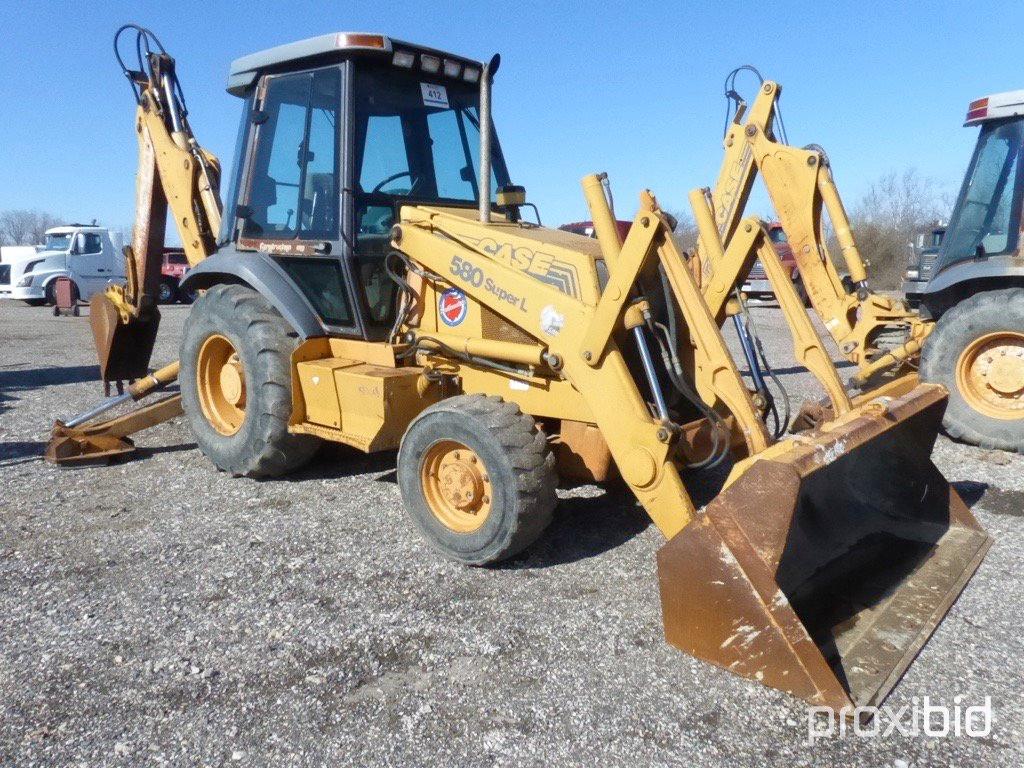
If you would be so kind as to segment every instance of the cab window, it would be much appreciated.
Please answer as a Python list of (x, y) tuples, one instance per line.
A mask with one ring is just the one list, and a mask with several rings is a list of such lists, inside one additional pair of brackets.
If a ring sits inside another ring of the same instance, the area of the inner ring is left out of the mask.
[(102, 252), (102, 240), (99, 234), (93, 233), (80, 233), (77, 242), (77, 253), (81, 255), (96, 254)]

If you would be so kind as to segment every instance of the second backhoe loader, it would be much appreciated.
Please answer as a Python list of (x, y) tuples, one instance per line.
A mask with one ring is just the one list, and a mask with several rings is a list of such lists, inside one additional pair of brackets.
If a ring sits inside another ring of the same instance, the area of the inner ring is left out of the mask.
[[(731, 291), (749, 244), (739, 229), (755, 180), (760, 177), (788, 237), (808, 299), (844, 356), (859, 367), (851, 380), (854, 385), (877, 394), (905, 392), (921, 378), (948, 386), (952, 400), (943, 422), (948, 434), (980, 446), (1024, 451), (1024, 328), (1020, 311), (1000, 311), (1000, 305), (1013, 308), (1020, 295), (1019, 254), (1014, 253), (1021, 206), (1019, 93), (997, 96), (971, 104), (966, 123), (985, 125), (955, 210), (959, 238), (946, 240), (943, 265), (956, 265), (931, 287), (920, 312), (911, 309), (904, 300), (873, 290), (826, 153), (819, 145), (789, 146), (780, 112), (781, 85), (762, 78), (754, 67), (743, 66), (728, 75), (725, 88), (732, 118), (726, 120), (723, 159), (716, 185), (691, 199), (702, 227), (697, 253), (705, 296), (719, 314), (725, 311), (720, 299)], [(747, 70), (760, 80), (757, 95), (749, 105), (736, 91), (736, 77)], [(811, 403), (796, 422), (798, 428), (828, 417), (822, 406)], [(757, 358), (746, 355), (756, 381), (761, 377)], [(724, 245), (720, 255), (709, 243), (716, 232)], [(828, 229), (830, 225), (839, 254), (830, 253)], [(745, 323), (736, 323), (742, 338), (750, 333)], [(761, 386), (761, 396), (772, 399), (767, 389)]]
[[(491, 85), (500, 59), (484, 63), (377, 35), (340, 33), (295, 42), (236, 60), (228, 89), (244, 101), (239, 141), (219, 236), (182, 282), (204, 292), (190, 308), (180, 344), (180, 401), (202, 453), (228, 474), (261, 477), (280, 475), (306, 462), (324, 439), (372, 452), (397, 448), (397, 478), (410, 521), (438, 552), (463, 564), (486, 565), (519, 553), (541, 536), (552, 517), (560, 477), (604, 482), (620, 476), (667, 540), (656, 557), (666, 636), (673, 645), (741, 675), (834, 709), (878, 703), (895, 684), (976, 570), (991, 542), (929, 458), (947, 396), (939, 385), (919, 385), (893, 396), (849, 398), (760, 221), (748, 217), (737, 226), (749, 245), (740, 267), (760, 257), (780, 299), (798, 358), (817, 378), (835, 416), (790, 439), (776, 440), (726, 345), (717, 315), (654, 196), (644, 191), (627, 237), (620, 239), (598, 176), (583, 179), (598, 240), (533, 225), (522, 216), (526, 193), (512, 184), (491, 121)], [(184, 102), (160, 82), (167, 63), (154, 52), (133, 73), (156, 145), (185, 161), (217, 167), (212, 158), (173, 141), (174, 113)], [(206, 215), (174, 218), (204, 252), (213, 217), (203, 203), (204, 175), (165, 175), (159, 151), (155, 165), (166, 196)], [(58, 424), (50, 458), (62, 462), (110, 448), (96, 410), (71, 426)], [(686, 486), (693, 471), (732, 461), (718, 497), (699, 510)], [(167, 370), (125, 394), (129, 400), (166, 382)], [(107, 360), (121, 353), (117, 329)], [(129, 328), (137, 321), (129, 311), (118, 320)]]

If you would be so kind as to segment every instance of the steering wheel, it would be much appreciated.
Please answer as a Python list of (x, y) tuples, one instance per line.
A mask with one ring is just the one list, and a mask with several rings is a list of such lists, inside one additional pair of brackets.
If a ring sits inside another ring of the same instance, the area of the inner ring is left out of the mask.
[(408, 176), (411, 182), (409, 192), (411, 193), (416, 186), (418, 181), (413, 175), (411, 171), (403, 171), (387, 177), (380, 182), (372, 189), (371, 194), (375, 194), (380, 192), (384, 186), (400, 178)]

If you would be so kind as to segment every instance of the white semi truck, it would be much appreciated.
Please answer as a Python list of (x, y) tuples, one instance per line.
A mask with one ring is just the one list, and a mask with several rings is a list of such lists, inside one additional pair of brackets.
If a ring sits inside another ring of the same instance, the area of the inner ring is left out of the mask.
[(55, 299), (56, 279), (62, 276), (70, 278), (73, 284), (73, 297), (87, 301), (94, 293), (104, 290), (109, 283), (123, 282), (125, 278), (123, 258), (119, 234), (102, 227), (72, 224), (51, 228), (45, 232), (45, 241), (41, 246), (4, 248), (0, 256), (0, 299), (22, 300), (32, 305), (54, 304)]

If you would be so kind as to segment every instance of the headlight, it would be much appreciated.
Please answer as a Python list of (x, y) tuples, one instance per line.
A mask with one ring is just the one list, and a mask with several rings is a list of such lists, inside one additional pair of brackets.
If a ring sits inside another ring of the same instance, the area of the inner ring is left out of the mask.
[(29, 274), (22, 277), (18, 282), (16, 287), (24, 288), (30, 286), (32, 282), (33, 275)]
[(911, 280), (920, 280), (920, 273), (919, 269), (908, 269), (906, 273), (906, 279)]

